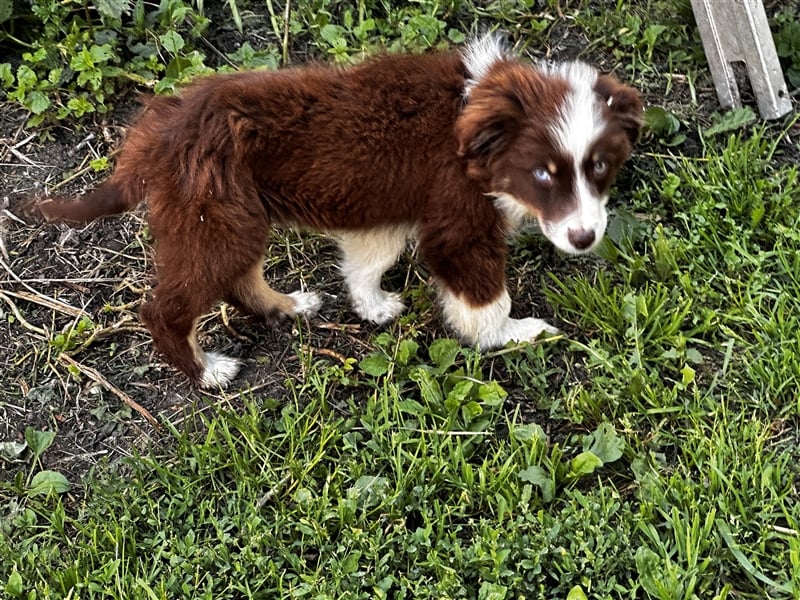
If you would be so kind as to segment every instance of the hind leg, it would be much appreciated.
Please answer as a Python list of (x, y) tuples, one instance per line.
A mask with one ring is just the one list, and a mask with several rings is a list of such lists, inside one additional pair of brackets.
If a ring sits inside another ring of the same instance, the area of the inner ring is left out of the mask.
[(381, 279), (386, 270), (395, 264), (408, 243), (409, 231), (405, 228), (390, 228), (375, 231), (353, 232), (341, 233), (339, 242), (343, 255), (341, 267), (351, 298), (354, 310), (362, 319), (379, 324), (387, 323), (397, 317), (405, 308), (399, 294), (381, 290)]
[(155, 289), (153, 299), (142, 307), (141, 314), (142, 320), (150, 331), (157, 349), (170, 365), (182, 371), (195, 383), (203, 387), (225, 387), (236, 375), (240, 366), (239, 361), (217, 353), (205, 353), (199, 346), (196, 339), (196, 323), (200, 316), (209, 311), (215, 300), (213, 293), (200, 282), (195, 282), (190, 288), (182, 281), (170, 281), (161, 284)]
[[(169, 364), (182, 371), (196, 384), (205, 388), (224, 387), (237, 375), (240, 365), (239, 361), (217, 353), (204, 353), (196, 340), (196, 326), (198, 319), (222, 299), (225, 291), (247, 272), (249, 267), (261, 259), (266, 239), (266, 228), (261, 230), (254, 221), (223, 219), (224, 215), (194, 220), (189, 211), (179, 215), (157, 213), (151, 208), (151, 226), (156, 231), (157, 242), (155, 259), (158, 282), (151, 301), (142, 307), (141, 318), (152, 334), (155, 346)], [(155, 209), (164, 204), (155, 203)]]
[(152, 300), (142, 307), (141, 316), (152, 335), (156, 347), (170, 364), (185, 373), (194, 382), (203, 388), (226, 387), (239, 371), (240, 361), (218, 353), (202, 351), (196, 339), (196, 324), (200, 316), (208, 312), (216, 302), (224, 298), (246, 312), (264, 318), (273, 318), (279, 315), (293, 316), (312, 313), (320, 306), (317, 294), (297, 292), (286, 295), (273, 290), (264, 280), (261, 269), (261, 245), (252, 244), (248, 247), (227, 248), (226, 252), (214, 255), (213, 262), (203, 266), (209, 253), (203, 255), (171, 252), (172, 246), (162, 240), (157, 250), (158, 258), (169, 260), (161, 262), (158, 272), (160, 282), (154, 291)]
[(311, 315), (319, 309), (321, 303), (317, 294), (310, 292), (296, 292), (285, 294), (275, 291), (268, 285), (263, 276), (262, 262), (260, 258), (244, 275), (234, 281), (226, 292), (224, 299), (244, 312), (268, 320), (283, 316), (292, 317), (300, 315)]

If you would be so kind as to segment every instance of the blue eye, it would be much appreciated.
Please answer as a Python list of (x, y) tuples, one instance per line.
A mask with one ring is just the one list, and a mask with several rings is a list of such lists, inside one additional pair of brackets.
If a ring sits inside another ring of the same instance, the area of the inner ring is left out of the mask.
[(533, 170), (533, 175), (537, 182), (543, 184), (548, 185), (552, 182), (552, 177), (549, 171), (544, 168), (540, 167)]
[(596, 176), (603, 176), (608, 170), (608, 163), (601, 159), (594, 161), (593, 166), (593, 171)]

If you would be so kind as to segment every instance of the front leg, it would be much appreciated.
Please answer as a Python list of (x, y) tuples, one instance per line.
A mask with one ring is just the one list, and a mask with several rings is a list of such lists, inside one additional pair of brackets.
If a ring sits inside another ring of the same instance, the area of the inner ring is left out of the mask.
[[(463, 341), (484, 350), (503, 346), (510, 341), (527, 341), (535, 339), (542, 333), (556, 334), (557, 330), (542, 320), (534, 318), (514, 319), (510, 318), (511, 302), (506, 286), (505, 276), (508, 250), (506, 240), (507, 224), (502, 214), (486, 198), (470, 189), (460, 190), (461, 196), (453, 196), (449, 190), (440, 190), (443, 199), (432, 205), (431, 212), (420, 228), (419, 242), (420, 250), (438, 285), (445, 321)], [(449, 210), (439, 210), (443, 206)]]
[(387, 292), (381, 288), (381, 279), (386, 270), (396, 263), (407, 244), (409, 229), (404, 227), (395, 227), (359, 232), (343, 232), (339, 234), (339, 244), (342, 250), (342, 260), (341, 269), (347, 285), (355, 312), (364, 320), (379, 324), (385, 324), (396, 318), (405, 308), (399, 294)]
[(501, 347), (510, 342), (520, 342), (534, 340), (544, 333), (552, 335), (560, 332), (542, 319), (532, 318), (515, 319), (510, 317), (511, 300), (505, 288), (495, 299), (481, 304), (469, 300), (469, 293), (458, 295), (449, 290), (446, 286), (442, 286), (440, 294), (445, 319), (448, 325), (453, 328), (462, 340), (483, 350)]

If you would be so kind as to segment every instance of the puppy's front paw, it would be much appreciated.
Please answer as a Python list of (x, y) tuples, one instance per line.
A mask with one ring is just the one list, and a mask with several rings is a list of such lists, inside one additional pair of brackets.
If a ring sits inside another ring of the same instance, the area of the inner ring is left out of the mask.
[(520, 319), (509, 319), (504, 332), (506, 338), (505, 342), (513, 341), (516, 342), (533, 341), (543, 334), (556, 335), (560, 333), (560, 331), (542, 319), (532, 318)]
[(213, 388), (225, 388), (237, 374), (241, 365), (240, 361), (215, 352), (209, 352), (204, 355), (204, 359), (205, 367), (200, 377), (199, 384), (202, 388), (208, 389)]
[(353, 298), (353, 308), (362, 320), (369, 321), (379, 325), (382, 325), (392, 321), (403, 312), (405, 306), (401, 299), (400, 293), (391, 293), (380, 290), (379, 292), (367, 297)]
[(315, 292), (305, 292), (296, 291), (287, 295), (294, 300), (295, 304), (292, 314), (289, 316), (309, 316), (315, 314), (320, 308), (322, 303), (320, 297)]

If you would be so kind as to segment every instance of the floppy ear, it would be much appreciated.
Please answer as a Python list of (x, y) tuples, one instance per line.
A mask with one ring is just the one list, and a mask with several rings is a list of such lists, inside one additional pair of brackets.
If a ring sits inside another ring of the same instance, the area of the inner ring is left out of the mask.
[(635, 89), (621, 83), (611, 75), (603, 75), (598, 78), (595, 89), (605, 101), (611, 113), (625, 132), (632, 144), (637, 141), (643, 122), (643, 106), (639, 92)]
[(458, 156), (468, 160), (468, 175), (476, 179), (485, 180), (490, 177), (488, 168), (493, 159), (507, 149), (516, 137), (522, 116), (522, 104), (511, 92), (492, 94), (473, 94), (455, 125), (455, 132), (458, 143)]

